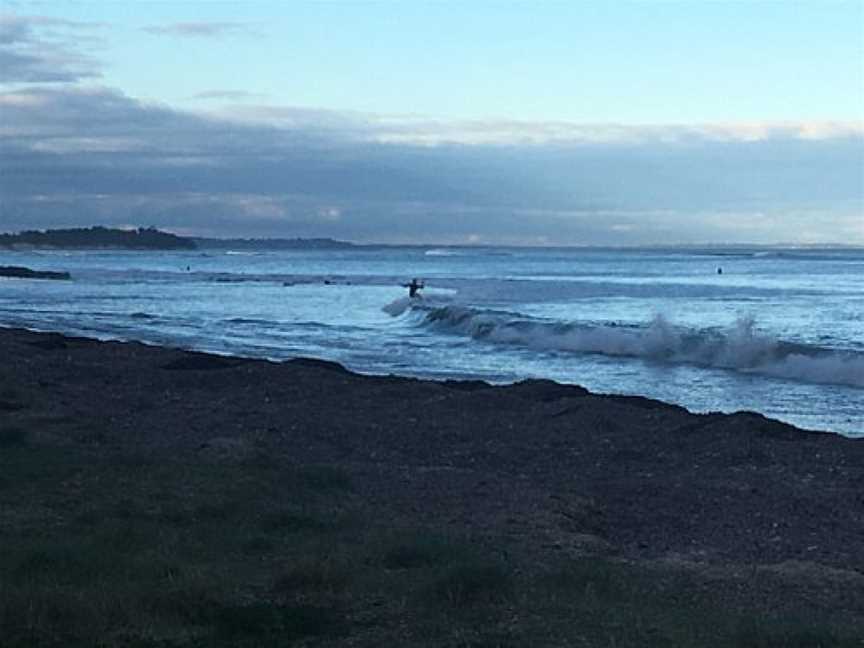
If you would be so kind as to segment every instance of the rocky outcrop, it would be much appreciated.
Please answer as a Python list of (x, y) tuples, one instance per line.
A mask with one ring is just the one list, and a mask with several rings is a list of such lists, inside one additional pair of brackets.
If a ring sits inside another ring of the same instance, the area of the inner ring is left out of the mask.
[(0, 266), (0, 277), (32, 279), (63, 280), (68, 280), (72, 278), (68, 272), (46, 271), (33, 270), (29, 268), (17, 266)]

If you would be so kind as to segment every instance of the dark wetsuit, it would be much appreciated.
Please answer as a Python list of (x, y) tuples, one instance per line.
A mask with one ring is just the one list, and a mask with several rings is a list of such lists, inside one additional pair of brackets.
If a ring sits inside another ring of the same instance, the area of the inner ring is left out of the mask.
[(416, 279), (413, 279), (410, 284), (405, 285), (409, 290), (409, 297), (412, 298), (419, 297), (419, 289), (423, 288), (423, 284)]

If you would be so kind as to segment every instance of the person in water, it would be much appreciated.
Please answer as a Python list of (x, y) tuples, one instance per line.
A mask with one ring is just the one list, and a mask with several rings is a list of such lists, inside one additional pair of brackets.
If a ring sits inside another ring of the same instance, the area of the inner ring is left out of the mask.
[(419, 298), (423, 296), (419, 292), (423, 287), (424, 289), (424, 284), (415, 278), (408, 284), (403, 284), (403, 288), (404, 287), (408, 288), (409, 292), (409, 298)]

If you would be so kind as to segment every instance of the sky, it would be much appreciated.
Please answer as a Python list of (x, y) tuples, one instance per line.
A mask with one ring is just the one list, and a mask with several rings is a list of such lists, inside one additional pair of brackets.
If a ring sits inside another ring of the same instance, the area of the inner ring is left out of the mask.
[(88, 225), (155, 226), (183, 234), (225, 237), (330, 237), (361, 242), (559, 245), (609, 245), (737, 243), (864, 243), (864, 2), (677, 1), (631, 2), (148, 2), (6, 2), (0, 6), (0, 231)]

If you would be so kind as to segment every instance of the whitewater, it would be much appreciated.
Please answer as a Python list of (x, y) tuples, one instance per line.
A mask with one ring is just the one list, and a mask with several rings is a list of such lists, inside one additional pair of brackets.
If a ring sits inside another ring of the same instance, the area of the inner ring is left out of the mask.
[[(72, 282), (0, 279), (0, 324), (273, 359), (308, 356), (334, 360), (358, 372), (449, 379), (480, 379), (499, 384), (537, 377), (578, 384), (597, 392), (637, 394), (675, 403), (697, 412), (751, 410), (807, 428), (864, 437), (864, 249), (758, 249), (754, 248), (584, 249), (413, 247), (361, 247), (345, 250), (202, 250), (173, 252), (87, 251), (0, 251), (0, 264), (71, 272)], [(415, 276), (426, 283), (421, 299), (408, 299), (405, 285)]]

